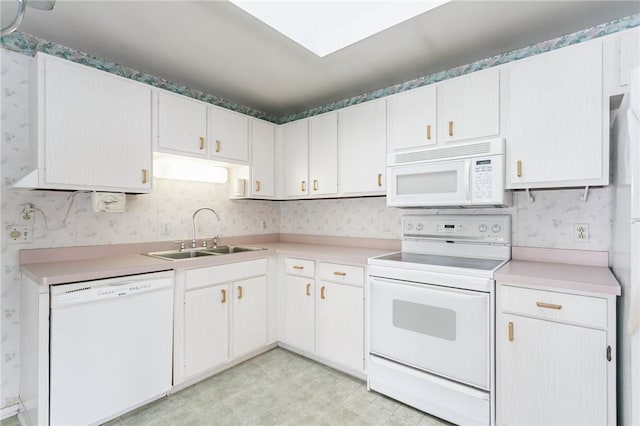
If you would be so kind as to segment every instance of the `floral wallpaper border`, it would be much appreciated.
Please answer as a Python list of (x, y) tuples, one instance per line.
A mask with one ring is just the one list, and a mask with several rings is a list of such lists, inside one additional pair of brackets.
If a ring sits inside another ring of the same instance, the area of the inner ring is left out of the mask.
[(0, 44), (9, 50), (33, 56), (39, 51), (89, 66), (153, 86), (219, 106), (241, 113), (278, 124), (282, 124), (355, 105), (456, 77), (557, 49), (628, 29), (640, 26), (640, 14), (636, 14), (590, 28), (559, 37), (507, 53), (502, 54), (391, 86), (317, 107), (298, 113), (279, 117), (231, 102), (217, 96), (212, 95), (116, 64), (73, 49), (40, 39), (17, 31), (5, 37), (0, 37)]

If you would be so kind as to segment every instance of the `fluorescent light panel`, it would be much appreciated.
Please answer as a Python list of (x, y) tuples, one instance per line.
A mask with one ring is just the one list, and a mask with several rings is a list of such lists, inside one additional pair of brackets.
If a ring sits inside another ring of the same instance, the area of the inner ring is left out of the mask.
[(437, 7), (449, 1), (445, 0), (420, 1), (416, 0), (386, 1), (337, 1), (333, 0), (315, 1), (261, 1), (229, 0), (234, 4), (317, 55), (322, 57), (355, 43), (400, 23)]
[(228, 172), (226, 168), (218, 165), (212, 161), (208, 160), (155, 153), (154, 160), (153, 175), (157, 178), (216, 183), (226, 183), (228, 176)]

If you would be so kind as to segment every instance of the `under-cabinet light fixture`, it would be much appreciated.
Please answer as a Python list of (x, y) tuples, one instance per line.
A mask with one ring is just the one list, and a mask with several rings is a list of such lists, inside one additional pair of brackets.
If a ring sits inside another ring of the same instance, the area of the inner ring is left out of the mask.
[(185, 157), (158, 153), (154, 153), (154, 161), (153, 174), (156, 178), (191, 181), (217, 183), (225, 183), (228, 178), (228, 173), (227, 169), (210, 160)]

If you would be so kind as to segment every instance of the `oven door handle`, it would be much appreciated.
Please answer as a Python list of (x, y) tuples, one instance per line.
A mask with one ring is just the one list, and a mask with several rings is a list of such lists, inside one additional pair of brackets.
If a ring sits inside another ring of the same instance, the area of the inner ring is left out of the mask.
[(465, 201), (471, 202), (471, 196), (470, 192), (471, 182), (471, 167), (472, 161), (468, 159), (464, 160), (465, 164), (464, 165), (464, 181)]

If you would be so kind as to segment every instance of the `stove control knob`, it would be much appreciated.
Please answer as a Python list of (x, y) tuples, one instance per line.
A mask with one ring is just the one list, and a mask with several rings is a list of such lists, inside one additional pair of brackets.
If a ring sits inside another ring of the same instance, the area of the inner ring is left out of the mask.
[(406, 225), (406, 229), (407, 231), (411, 231), (413, 228), (413, 224), (411, 223), (407, 223)]
[(423, 224), (419, 223), (416, 226), (416, 230), (421, 231), (423, 228)]
[(492, 227), (492, 231), (495, 233), (499, 233), (502, 229), (501, 225), (497, 224), (494, 224)]
[(483, 224), (479, 225), (478, 230), (483, 233), (487, 231), (488, 227), (486, 226), (488, 225)]

